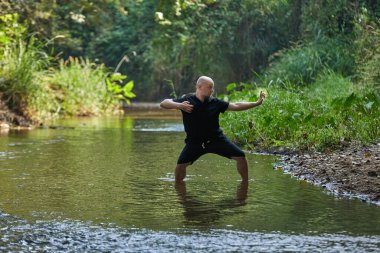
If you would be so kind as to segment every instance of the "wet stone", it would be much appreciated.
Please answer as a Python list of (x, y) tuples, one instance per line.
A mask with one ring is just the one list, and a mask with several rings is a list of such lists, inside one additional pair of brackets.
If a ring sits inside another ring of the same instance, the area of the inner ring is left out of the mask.
[[(302, 175), (309, 174), (308, 179), (311, 182), (315, 184), (326, 184), (333, 178), (337, 183), (334, 190), (327, 187), (331, 192), (351, 192), (350, 196), (356, 196), (370, 202), (373, 200), (376, 193), (380, 192), (380, 184), (376, 183), (378, 182), (377, 178), (380, 174), (379, 167), (380, 169), (380, 156), (380, 145), (372, 145), (372, 146), (360, 148), (347, 148), (342, 151), (336, 152), (333, 151), (327, 154), (322, 154), (316, 153), (297, 156), (293, 156), (291, 160), (294, 167), (291, 172), (295, 176), (301, 179)], [(362, 195), (366, 193), (366, 197)]]
[(377, 177), (377, 175), (378, 175), (376, 171), (370, 171), (366, 174), (368, 174), (368, 176), (373, 177)]

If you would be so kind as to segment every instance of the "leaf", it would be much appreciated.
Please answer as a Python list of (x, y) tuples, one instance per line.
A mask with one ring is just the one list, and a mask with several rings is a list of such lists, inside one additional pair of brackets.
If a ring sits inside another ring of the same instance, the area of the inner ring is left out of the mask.
[(122, 89), (119, 85), (115, 84), (113, 86), (113, 90), (112, 91), (117, 94), (122, 93), (123, 90)]
[(240, 86), (244, 88), (245, 89), (254, 89), (255, 86), (251, 84), (244, 83), (240, 83)]
[(126, 79), (127, 77), (126, 75), (122, 75), (118, 73), (115, 73), (111, 75), (111, 80), (114, 81), (118, 81)]
[(344, 108), (348, 108), (352, 106), (352, 105), (355, 101), (356, 100), (356, 96), (355, 93), (353, 93), (348, 97), (347, 97), (344, 103)]
[(124, 97), (131, 98), (133, 98), (137, 96), (132, 92), (128, 91), (124, 91), (123, 93)]
[(113, 88), (112, 90), (112, 83), (111, 82), (107, 77), (106, 80), (107, 91), (112, 92)]
[(375, 103), (371, 101), (369, 102), (364, 104), (365, 108), (369, 110), (373, 109), (372, 108), (372, 105)]
[(129, 81), (123, 88), (124, 91), (128, 91), (128, 92), (132, 91), (132, 90), (134, 86), (134, 82), (133, 81)]
[(305, 123), (309, 122), (312, 118), (313, 116), (313, 112), (312, 112), (304, 118), (303, 122)]
[(301, 114), (299, 113), (293, 113), (292, 118), (295, 119), (301, 116)]
[(229, 92), (236, 89), (237, 85), (236, 83), (231, 83), (229, 84), (228, 84), (226, 88), (227, 90), (227, 92)]

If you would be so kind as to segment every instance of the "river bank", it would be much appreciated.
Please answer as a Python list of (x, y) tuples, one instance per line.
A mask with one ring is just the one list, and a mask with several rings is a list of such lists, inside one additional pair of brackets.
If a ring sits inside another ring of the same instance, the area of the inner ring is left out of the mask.
[(22, 128), (31, 129), (33, 125), (33, 124), (32, 120), (22, 115), (18, 112), (13, 111), (7, 106), (5, 102), (2, 98), (2, 94), (0, 92), (0, 133), (6, 133), (11, 129), (18, 129)]
[(331, 193), (339, 197), (358, 198), (365, 202), (380, 205), (380, 143), (362, 147), (350, 147), (328, 153), (321, 153), (317, 152), (311, 153), (282, 155), (281, 162), (275, 165), (274, 169), (279, 169), (301, 180), (306, 180), (313, 184), (321, 186)]

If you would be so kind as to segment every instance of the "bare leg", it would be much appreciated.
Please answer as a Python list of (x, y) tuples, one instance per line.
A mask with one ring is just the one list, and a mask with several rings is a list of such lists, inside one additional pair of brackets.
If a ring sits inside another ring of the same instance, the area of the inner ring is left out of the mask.
[(185, 179), (186, 173), (186, 167), (191, 164), (189, 163), (186, 163), (182, 164), (177, 164), (175, 171), (175, 179), (176, 183), (184, 182), (183, 181), (184, 177)]
[(248, 163), (245, 157), (232, 157), (232, 159), (236, 161), (236, 163), (237, 169), (242, 179), (242, 181), (247, 182), (248, 182)]
[(240, 185), (238, 186), (237, 195), (237, 199), (240, 203), (241, 204), (245, 204), (245, 200), (247, 199), (248, 187), (248, 181), (241, 181)]
[(177, 193), (180, 198), (181, 202), (185, 202), (186, 200), (186, 183), (184, 181), (180, 181), (182, 182), (175, 183), (175, 188)]

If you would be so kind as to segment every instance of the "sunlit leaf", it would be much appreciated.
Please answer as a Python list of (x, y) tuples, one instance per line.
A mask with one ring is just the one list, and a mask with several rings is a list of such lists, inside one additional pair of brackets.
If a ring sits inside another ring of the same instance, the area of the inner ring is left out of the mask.
[(125, 97), (129, 98), (133, 98), (137, 96), (132, 92), (128, 91), (124, 91), (123, 93)]
[(111, 87), (112, 85), (111, 81), (107, 78), (106, 77), (106, 82), (107, 88)]
[(113, 87), (113, 91), (116, 93), (122, 93), (123, 90), (122, 89), (119, 85), (114, 85)]
[(134, 86), (134, 82), (133, 81), (129, 81), (123, 88), (124, 91), (131, 91), (132, 90)]
[(126, 79), (127, 77), (126, 75), (122, 75), (118, 73), (115, 73), (111, 75), (111, 80), (113, 81), (117, 81)]

